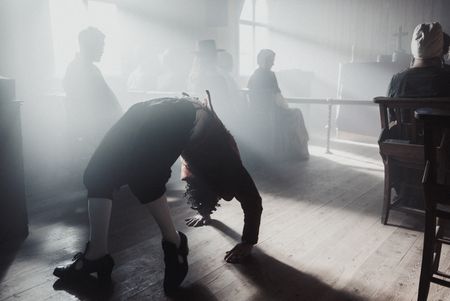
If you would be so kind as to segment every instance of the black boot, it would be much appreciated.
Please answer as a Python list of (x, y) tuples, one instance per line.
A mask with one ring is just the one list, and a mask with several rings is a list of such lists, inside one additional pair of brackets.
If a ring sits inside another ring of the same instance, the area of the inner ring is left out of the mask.
[(111, 280), (111, 275), (114, 264), (114, 261), (110, 255), (108, 254), (98, 259), (94, 260), (89, 260), (85, 258), (85, 254), (88, 248), (89, 243), (87, 243), (86, 248), (84, 253), (79, 252), (75, 255), (70, 264), (63, 266), (59, 266), (55, 268), (53, 274), (63, 280), (75, 280), (81, 277), (87, 276), (93, 273), (97, 273), (97, 279), (102, 283), (109, 283)]
[[(175, 244), (162, 240), (162, 246), (164, 253), (165, 270), (164, 281), (164, 290), (166, 294), (170, 294), (176, 291), (186, 276), (188, 271), (188, 265), (187, 256), (189, 251), (188, 247), (187, 238), (182, 232), (178, 232), (180, 237), (180, 246), (178, 249)], [(183, 257), (182, 258), (182, 263), (179, 262), (179, 256)]]

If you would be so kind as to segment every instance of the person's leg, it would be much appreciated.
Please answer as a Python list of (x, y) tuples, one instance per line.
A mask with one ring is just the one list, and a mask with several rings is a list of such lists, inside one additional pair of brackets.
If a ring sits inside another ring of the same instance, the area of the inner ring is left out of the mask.
[(90, 238), (84, 253), (78, 253), (74, 258), (72, 263), (65, 265), (56, 267), (53, 274), (62, 279), (75, 280), (82, 276), (86, 276), (95, 272), (100, 282), (111, 282), (111, 275), (114, 264), (113, 258), (109, 255), (107, 246), (109, 225), (112, 205), (112, 196), (104, 198), (97, 198), (89, 197), (88, 203), (90, 230)]
[(94, 260), (108, 254), (108, 237), (112, 204), (112, 200), (107, 198), (89, 198), (88, 203), (89, 220), (90, 228), (90, 232), (89, 245), (87, 249), (85, 254), (85, 258), (89, 260)]
[(160, 229), (163, 239), (164, 240), (173, 243), (178, 247), (180, 246), (180, 237), (178, 233), (175, 228), (170, 212), (167, 202), (167, 199), (164, 193), (161, 197), (147, 204), (146, 205), (149, 211), (157, 223)]
[(162, 241), (162, 246), (164, 254), (165, 271), (163, 284), (164, 290), (167, 294), (173, 293), (180, 285), (186, 276), (188, 269), (188, 265), (187, 256), (189, 252), (187, 238), (182, 232), (177, 232), (174, 225), (167, 202), (166, 194), (162, 194), (160, 197), (146, 204), (149, 211), (159, 226), (163, 238)]

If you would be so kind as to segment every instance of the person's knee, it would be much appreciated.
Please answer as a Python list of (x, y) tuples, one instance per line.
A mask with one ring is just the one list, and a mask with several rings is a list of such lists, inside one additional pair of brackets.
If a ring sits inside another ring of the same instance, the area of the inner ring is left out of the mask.
[(85, 173), (83, 180), (85, 186), (87, 190), (88, 194), (87, 193), (88, 198), (101, 198), (112, 199), (113, 197), (113, 192), (114, 188), (110, 185), (109, 185), (97, 177), (92, 177), (94, 176), (87, 174), (89, 173)]
[(95, 187), (95, 188), (88, 189), (88, 191), (87, 195), (88, 199), (107, 199), (112, 200), (113, 198), (113, 190), (99, 187)]
[(89, 166), (87, 167), (83, 175), (83, 183), (87, 190), (93, 189), (96, 185), (96, 183), (98, 180), (98, 176), (95, 176), (91, 168), (90, 170)]

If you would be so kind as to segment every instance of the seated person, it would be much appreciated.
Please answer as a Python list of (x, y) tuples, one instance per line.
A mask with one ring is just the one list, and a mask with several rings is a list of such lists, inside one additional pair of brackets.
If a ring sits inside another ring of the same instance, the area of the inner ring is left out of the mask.
[[(393, 76), (388, 89), (388, 97), (450, 97), (450, 67), (444, 64), (444, 56), (448, 54), (449, 50), (450, 40), (449, 36), (443, 32), (440, 24), (436, 22), (432, 23), (420, 24), (415, 28), (411, 43), (411, 50), (413, 58), (410, 68)], [(423, 208), (423, 204), (422, 197), (417, 197), (422, 195), (420, 180), (422, 173), (421, 171), (414, 171), (404, 168), (396, 168), (392, 177), (394, 180), (394, 187), (398, 197), (410, 203), (408, 204), (414, 207)], [(397, 118), (405, 118), (410, 114), (405, 114), (401, 111), (402, 116), (395, 116), (395, 111), (390, 112), (390, 120), (391, 128), (387, 132), (382, 134), (380, 140), (389, 139), (404, 139), (409, 140), (409, 137), (403, 137), (396, 125)]]
[(450, 96), (450, 66), (444, 64), (444, 56), (448, 55), (450, 42), (450, 38), (447, 34), (443, 32), (440, 24), (436, 22), (428, 24), (419, 24), (414, 31), (411, 43), (411, 50), (413, 57), (410, 68), (393, 76), (388, 89), (388, 97), (445, 97)]
[[(253, 245), (257, 243), (262, 209), (261, 198), (255, 184), (242, 163), (234, 140), (212, 109), (190, 98), (162, 98), (139, 103), (131, 107), (125, 114), (108, 132), (94, 153), (85, 171), (84, 182), (88, 192), (88, 203), (90, 230), (90, 237), (84, 253), (78, 253), (71, 264), (55, 268), (54, 276), (70, 281), (96, 273), (101, 282), (110, 282), (114, 262), (108, 251), (108, 234), (113, 192), (123, 185), (127, 185), (140, 202), (146, 206), (158, 224), (163, 238), (162, 244), (165, 266), (164, 289), (167, 294), (174, 293), (187, 274), (188, 268), (187, 258), (188, 252), (187, 236), (176, 230), (170, 214), (165, 193), (165, 186), (171, 174), (170, 168), (180, 155), (185, 161), (183, 168), (183, 179), (188, 182), (189, 202), (206, 220), (220, 197), (230, 201), (234, 197), (239, 201), (244, 212), (244, 223), (242, 239), (232, 250), (226, 253), (225, 260), (233, 263), (240, 262), (251, 253)], [(203, 199), (192, 200), (198, 197)]]
[[(271, 69), (274, 64), (275, 56), (275, 52), (269, 49), (262, 49), (257, 56), (257, 62), (259, 67), (251, 76), (248, 82), (250, 105), (251, 113), (258, 113), (264, 115), (263, 120), (257, 121), (257, 126), (265, 127), (269, 126), (269, 132), (273, 133), (272, 145), (267, 148), (272, 149), (276, 158), (289, 159), (298, 159), (303, 160), (309, 158), (308, 143), (309, 138), (300, 109), (290, 109), (287, 103), (282, 96), (275, 74)], [(267, 116), (272, 122), (272, 124), (267, 124), (268, 121)], [(267, 135), (267, 131), (265, 131), (264, 135)]]

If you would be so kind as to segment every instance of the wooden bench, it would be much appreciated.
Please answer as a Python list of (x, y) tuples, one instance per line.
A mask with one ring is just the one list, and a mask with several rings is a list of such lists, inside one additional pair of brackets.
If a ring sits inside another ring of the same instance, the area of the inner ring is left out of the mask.
[[(423, 207), (405, 205), (405, 200), (400, 198), (392, 200), (392, 189), (395, 184), (406, 182), (404, 178), (401, 174), (409, 170), (419, 174), (423, 171), (424, 165), (423, 130), (423, 126), (421, 121), (414, 118), (414, 110), (421, 108), (428, 108), (450, 110), (450, 98), (399, 98), (377, 97), (373, 101), (378, 104), (380, 109), (381, 131), (379, 140), (380, 154), (383, 160), (384, 166), (384, 195), (381, 218), (382, 224), (387, 224), (391, 208), (409, 213), (424, 214)], [(409, 187), (420, 192), (420, 196), (423, 206), (423, 190), (419, 178), (416, 187)]]
[[(427, 109), (416, 109), (416, 118), (420, 120), (424, 123), (424, 158), (425, 166), (422, 180), (423, 184), (425, 200), (425, 225), (423, 251), (421, 271), (418, 296), (418, 301), (426, 301), (427, 299), (431, 282), (448, 287), (450, 287), (450, 274), (446, 273), (445, 269), (440, 269), (440, 262), (442, 250), (442, 244), (450, 244), (450, 173), (449, 165), (450, 145), (450, 111)], [(436, 136), (442, 137), (440, 143), (435, 144)]]

